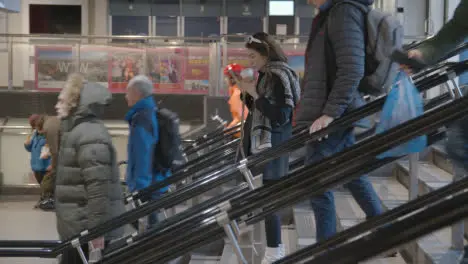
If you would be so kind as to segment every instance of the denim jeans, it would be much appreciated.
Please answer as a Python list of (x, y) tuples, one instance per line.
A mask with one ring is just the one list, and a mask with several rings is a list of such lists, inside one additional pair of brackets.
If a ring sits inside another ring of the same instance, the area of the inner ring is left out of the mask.
[[(311, 203), (315, 218), (316, 224), (316, 229), (317, 241), (321, 241), (333, 236), (336, 232), (336, 210), (332, 191), (326, 191), (325, 193), (311, 197)], [(306, 155), (305, 164), (308, 165), (319, 162), (323, 159), (341, 151), (348, 147), (352, 146), (355, 142), (355, 138), (352, 129), (347, 129), (329, 135), (327, 139), (322, 141), (312, 142), (306, 146)], [(350, 192), (368, 218), (379, 215), (383, 212), (379, 198), (366, 175), (353, 180), (344, 185)]]
[[(466, 117), (453, 123), (448, 127), (447, 134), (446, 149), (449, 156), (454, 165), (460, 169), (465, 170), (463, 171), (468, 172), (468, 117)], [(459, 177), (461, 175), (454, 175)], [(454, 180), (459, 180), (458, 178)]]
[[(265, 228), (267, 247), (273, 248), (277, 248), (281, 243), (282, 245), (281, 232), (281, 221), (280, 217), (277, 213), (273, 213), (265, 217)], [(263, 180), (263, 185), (269, 185), (275, 182), (277, 180)]]

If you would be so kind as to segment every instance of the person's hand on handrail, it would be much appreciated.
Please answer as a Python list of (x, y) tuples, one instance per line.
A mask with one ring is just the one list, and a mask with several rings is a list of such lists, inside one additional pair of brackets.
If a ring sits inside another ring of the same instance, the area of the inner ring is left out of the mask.
[[(309, 131), (310, 134), (312, 134), (329, 126), (334, 120), (334, 118), (327, 115), (322, 115), (321, 117), (314, 121), (314, 123), (310, 126)], [(327, 134), (324, 138), (326, 139), (328, 136)], [(320, 137), (319, 141), (323, 140)]]
[[(423, 61), (423, 55), (421, 51), (417, 49), (409, 50), (407, 54), (409, 59), (415, 59), (419, 61)], [(405, 64), (401, 64), (401, 69), (405, 71), (408, 75), (412, 75), (413, 73), (413, 68), (409, 65)]]

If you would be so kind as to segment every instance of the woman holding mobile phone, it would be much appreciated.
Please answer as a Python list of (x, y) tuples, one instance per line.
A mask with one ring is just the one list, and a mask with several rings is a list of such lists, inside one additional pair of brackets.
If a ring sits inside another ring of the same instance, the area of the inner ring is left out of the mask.
[[(247, 120), (249, 129), (244, 131), (244, 139), (247, 143), (247, 152), (253, 154), (259, 153), (269, 148), (274, 147), (289, 139), (292, 135), (292, 113), (300, 97), (300, 88), (297, 73), (287, 64), (288, 60), (282, 49), (274, 39), (263, 31), (249, 37), (245, 46), (247, 50), (251, 69), (246, 69), (238, 76), (240, 81), (239, 88), (245, 93), (242, 98), (249, 109), (249, 116)], [(269, 264), (285, 256), (285, 251), (281, 239), (281, 224), (279, 215), (275, 213), (265, 218), (265, 225), (267, 241), (267, 246), (262, 264)], [(263, 170), (263, 184), (268, 185), (273, 183), (288, 174), (289, 164), (289, 155), (284, 155), (268, 163)], [(255, 71), (258, 71), (258, 78), (255, 78)]]

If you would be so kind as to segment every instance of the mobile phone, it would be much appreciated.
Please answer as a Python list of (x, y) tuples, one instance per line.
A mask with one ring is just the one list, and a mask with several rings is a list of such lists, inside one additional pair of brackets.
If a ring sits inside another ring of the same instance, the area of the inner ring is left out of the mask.
[(425, 68), (427, 65), (419, 59), (417, 58), (410, 58), (408, 57), (408, 53), (406, 51), (400, 50), (398, 49), (393, 52), (391, 56), (391, 59), (396, 62), (400, 64), (409, 66), (413, 71), (414, 72), (418, 72)]

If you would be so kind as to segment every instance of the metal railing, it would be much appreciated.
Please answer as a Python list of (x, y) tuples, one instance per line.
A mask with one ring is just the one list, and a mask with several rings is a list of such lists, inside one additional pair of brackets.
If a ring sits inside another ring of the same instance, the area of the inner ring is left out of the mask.
[[(246, 35), (226, 35), (202, 38), (196, 37), (138, 36), (84, 35), (25, 34), (0, 34), (0, 38), (4, 39), (8, 57), (3, 67), (8, 71), (7, 78), (0, 86), (6, 86), (11, 90), (16, 89), (35, 90), (60, 89), (67, 75), (76, 71), (81, 71), (92, 80), (110, 84), (117, 83), (118, 88), (111, 88), (115, 85), (109, 86), (112, 91), (121, 92), (124, 85), (112, 78), (108, 79), (109, 73), (100, 76), (96, 71), (89, 72), (80, 66), (90, 62), (86, 52), (91, 51), (107, 52), (111, 55), (122, 52), (121, 48), (130, 48), (127, 52), (133, 60), (133, 70), (151, 76), (153, 66), (150, 57), (154, 55), (158, 57), (173, 56), (170, 60), (177, 61), (172, 67), (176, 68), (180, 76), (186, 76), (189, 68), (184, 65), (189, 65), (192, 57), (196, 60), (201, 59), (206, 62), (205, 68), (209, 76), (204, 80), (195, 77), (196, 83), (201, 82), (204, 87), (208, 81), (208, 88), (199, 93), (215, 96), (225, 96), (227, 87), (224, 83), (221, 68), (228, 63), (235, 62), (246, 64), (247, 56), (243, 51)], [(291, 35), (292, 36), (276, 36), (285, 51), (292, 56), (302, 56), (309, 36)], [(189, 90), (184, 82), (180, 80), (173, 85), (179, 86), (175, 92), (168, 88), (163, 88), (162, 93), (182, 93), (190, 94), (195, 92)], [(49, 53), (55, 50), (64, 56), (60, 62), (55, 57), (48, 60), (37, 52), (37, 48), (42, 48)], [(196, 48), (192, 56), (190, 51), (183, 54), (170, 55), (167, 51), (148, 50), (154, 48), (166, 48), (170, 50)], [(427, 36), (407, 36), (405, 40), (409, 41), (425, 39)], [(116, 43), (111, 40), (133, 40), (133, 43)], [(303, 62), (293, 66), (302, 73)], [(64, 49), (71, 52), (67, 57), (62, 54)], [(37, 65), (34, 69), (30, 67), (31, 62)], [(142, 56), (132, 57), (135, 52)], [(98, 62), (100, 58), (94, 57), (94, 62)], [(141, 60), (138, 66), (136, 62)], [(180, 64), (184, 66), (173, 66)], [(197, 63), (196, 67), (202, 65)], [(45, 86), (41, 87), (43, 81)], [(31, 57), (36, 58), (31, 61)], [(106, 70), (110, 67), (106, 65)]]

